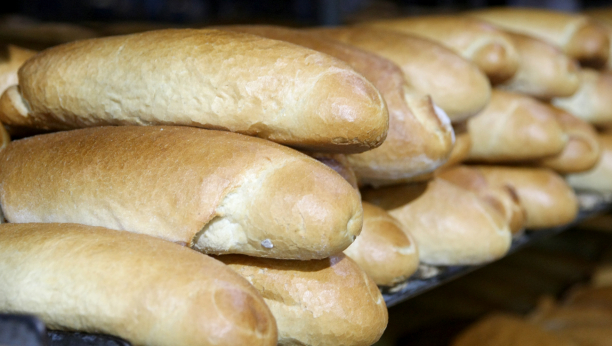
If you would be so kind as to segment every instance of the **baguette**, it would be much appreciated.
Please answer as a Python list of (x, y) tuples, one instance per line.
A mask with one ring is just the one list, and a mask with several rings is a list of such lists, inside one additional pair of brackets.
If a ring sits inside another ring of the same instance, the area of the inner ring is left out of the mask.
[(593, 126), (569, 113), (558, 108), (554, 108), (558, 122), (562, 126), (563, 130), (568, 136), (568, 142), (560, 154), (538, 160), (536, 165), (552, 169), (561, 174), (577, 173), (587, 171), (593, 168), (599, 160), (601, 152), (597, 133)]
[(486, 76), (472, 63), (463, 59), (448, 49), (431, 41), (413, 36), (369, 27), (342, 27), (344, 28), (322, 29), (311, 30), (321, 37), (333, 39), (379, 55), (397, 64), (403, 71), (409, 84), (414, 90), (423, 94), (431, 95), (434, 102), (444, 110), (453, 123), (460, 122), (476, 114), (485, 107), (490, 98), (491, 88)]
[(554, 97), (569, 97), (577, 91), (580, 85), (579, 66), (576, 61), (567, 56), (555, 46), (526, 35), (509, 33), (509, 35), (520, 56), (520, 64), (516, 74), (511, 78), (497, 86), (505, 90), (521, 93), (541, 99), (548, 100)]
[(612, 192), (612, 134), (601, 134), (597, 136), (601, 151), (601, 154), (599, 160), (593, 168), (587, 171), (579, 173), (569, 174), (566, 178), (569, 185), (576, 189), (583, 190), (588, 190), (602, 192)]
[(475, 63), (489, 78), (494, 83), (499, 83), (512, 77), (518, 69), (520, 60), (519, 55), (511, 40), (505, 33), (486, 23), (472, 18), (454, 15), (431, 15), (396, 19), (390, 19), (367, 23), (367, 26), (420, 36), (439, 43), (453, 50), (466, 59)]
[(379, 146), (385, 138), (388, 126), (388, 113), (383, 99), (374, 86), (342, 61), (303, 47), (252, 35), (216, 30), (169, 29), (129, 35), (79, 41), (48, 49), (28, 61), (19, 71), (19, 86), (8, 90), (0, 100), (0, 121), (12, 126), (26, 126), (56, 130), (105, 125), (183, 125), (226, 130), (264, 138), (306, 150), (349, 153), (365, 151)]
[(612, 125), (612, 72), (602, 72), (585, 68), (580, 71), (580, 75), (581, 83), (578, 91), (570, 97), (564, 98), (552, 98), (551, 103), (555, 106), (567, 111), (572, 114), (592, 124), (599, 126)]
[(343, 178), (359, 193), (359, 189), (356, 175), (351, 166), (346, 156), (342, 154), (316, 153), (305, 153), (330, 168), (340, 175)]
[(256, 256), (292, 259), (321, 259), (340, 252), (350, 245), (362, 227), (362, 209), (359, 194), (340, 176), (328, 167), (301, 153), (268, 141), (232, 133), (186, 127), (123, 126), (82, 129), (37, 136), (13, 142), (0, 153), (0, 201), (2, 210), (8, 222), (71, 222), (147, 234), (187, 245), (208, 254), (240, 253)]
[(506, 167), (496, 166), (478, 166), (477, 168), (491, 185), (508, 185), (514, 188), (525, 211), (525, 228), (532, 230), (560, 226), (572, 222), (578, 214), (578, 204), (574, 192), (561, 176), (549, 169), (539, 168)]
[(469, 15), (491, 23), (505, 30), (532, 36), (543, 40), (562, 49), (567, 55), (579, 61), (586, 66), (601, 67), (609, 60), (610, 41), (605, 31), (584, 15), (574, 14), (534, 8), (526, 8), (506, 7), (504, 8), (490, 8), (467, 13)]
[(399, 222), (384, 210), (369, 203), (363, 201), (364, 219), (362, 231), (355, 241), (343, 253), (356, 262), (378, 286), (391, 286), (405, 280), (416, 272), (419, 263), (418, 248), (408, 229), (404, 228)]
[(135, 346), (242, 345), (275, 345), (277, 337), (276, 325), (272, 314), (257, 291), (242, 278), (221, 263), (209, 257), (175, 244), (143, 235), (75, 224), (2, 224), (0, 228), (0, 271), (2, 275), (0, 282), (0, 313), (34, 314), (43, 320), (49, 329), (56, 329), (111, 334), (127, 340)]
[(435, 178), (429, 182), (417, 184), (395, 186), (378, 189), (362, 190), (363, 199), (388, 211), (390, 215), (396, 218), (404, 228), (409, 230), (413, 236), (418, 247), (420, 262), (432, 265), (470, 265), (486, 263), (499, 258), (506, 254), (511, 244), (511, 234), (506, 218), (490, 202), (472, 191), (440, 178)]
[(390, 61), (374, 54), (335, 41), (323, 39), (312, 33), (273, 26), (231, 26), (222, 28), (226, 30), (237, 31), (285, 41), (319, 51), (344, 61), (370, 81), (380, 92), (386, 102), (389, 112), (389, 130), (385, 142), (379, 147), (363, 153), (350, 155), (348, 158), (361, 184), (377, 185), (390, 184), (432, 171), (445, 162), (451, 150), (453, 142), (453, 132), (448, 118), (444, 112), (436, 108), (428, 97), (414, 93), (408, 93), (409, 87), (400, 68)]
[(380, 338), (388, 323), (388, 314), (382, 295), (372, 280), (350, 259), (341, 254), (327, 259), (315, 261), (282, 261), (240, 256), (219, 256), (219, 260), (244, 277), (261, 293), (277, 321), (279, 338), (278, 345), (348, 345), (371, 345)]
[(536, 159), (561, 153), (567, 143), (568, 137), (559, 123), (556, 116), (556, 112), (548, 106), (528, 96), (494, 89), (489, 105), (478, 115), (468, 120), (467, 127), (471, 142), (471, 149), (468, 157), (468, 161), (493, 162), (513, 162)]

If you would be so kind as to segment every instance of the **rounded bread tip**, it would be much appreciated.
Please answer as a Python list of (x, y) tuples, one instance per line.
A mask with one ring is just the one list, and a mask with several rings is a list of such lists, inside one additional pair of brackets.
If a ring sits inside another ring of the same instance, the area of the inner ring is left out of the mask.
[(512, 77), (517, 71), (519, 67), (519, 60), (518, 55), (512, 47), (505, 46), (499, 43), (494, 42), (484, 45), (474, 52), (472, 59), (481, 70), (488, 76), (492, 83), (500, 83)]

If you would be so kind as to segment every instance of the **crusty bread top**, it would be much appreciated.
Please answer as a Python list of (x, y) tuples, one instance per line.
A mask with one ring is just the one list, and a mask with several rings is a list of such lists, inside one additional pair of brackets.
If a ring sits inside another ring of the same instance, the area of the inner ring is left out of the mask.
[(127, 339), (135, 346), (208, 345), (275, 345), (277, 336), (275, 320), (259, 294), (249, 283), (218, 261), (187, 248), (148, 236), (76, 224), (1, 224), (0, 229), (0, 265), (2, 276), (0, 283), (0, 311), (7, 313), (32, 313), (42, 318), (49, 328), (111, 334)]
[(12, 119), (26, 124), (12, 124), (3, 116), (4, 122), (10, 125), (29, 125), (46, 128), (59, 129), (103, 125), (184, 125), (227, 130), (260, 137), (304, 149), (335, 152), (360, 152), (379, 146), (385, 138), (388, 126), (388, 114), (383, 98), (372, 84), (342, 61), (316, 51), (288, 43), (247, 34), (209, 29), (169, 29), (136, 34), (78, 41), (47, 49), (26, 63), (19, 71), (19, 83), (23, 103), (29, 106), (26, 120), (14, 115)]
[(608, 71), (599, 71), (587, 68), (582, 68), (579, 73), (580, 79), (580, 86), (577, 92), (569, 97), (552, 99), (551, 103), (590, 123), (595, 125), (604, 126), (612, 124), (612, 72)]
[(468, 15), (473, 16), (491, 23), (503, 29), (536, 37), (559, 47), (568, 55), (590, 66), (599, 67), (605, 65), (609, 57), (610, 41), (604, 29), (592, 22), (587, 16), (573, 13), (562, 12), (545, 9), (509, 7), (501, 7), (497, 8), (490, 8), (469, 12)]
[(37, 136), (12, 142), (0, 155), (0, 198), (2, 209), (9, 222), (75, 222), (147, 234), (190, 245), (209, 253), (247, 253), (251, 255), (297, 259), (325, 258), (348, 247), (359, 233), (362, 223), (362, 212), (359, 194), (336, 172), (304, 154), (269, 141), (222, 131), (205, 130), (189, 127), (122, 126), (89, 128)]

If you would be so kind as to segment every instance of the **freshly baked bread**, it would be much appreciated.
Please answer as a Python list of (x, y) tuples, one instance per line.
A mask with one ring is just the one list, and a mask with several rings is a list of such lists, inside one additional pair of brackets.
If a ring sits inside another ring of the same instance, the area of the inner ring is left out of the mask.
[(514, 188), (526, 213), (525, 228), (532, 230), (559, 226), (569, 223), (574, 220), (578, 212), (578, 205), (575, 194), (562, 177), (549, 169), (539, 168), (507, 167), (495, 166), (478, 166), (477, 168), (484, 176), (490, 185), (508, 185)]
[(404, 228), (399, 222), (384, 210), (367, 202), (363, 202), (363, 228), (357, 239), (343, 252), (357, 263), (378, 286), (390, 286), (403, 281), (416, 272), (419, 263), (418, 248), (408, 229)]
[(483, 318), (463, 332), (452, 342), (451, 346), (558, 346), (580, 346), (570, 340), (556, 335), (528, 322), (517, 316), (501, 314), (494, 314)]
[(257, 291), (242, 278), (218, 261), (176, 244), (142, 235), (96, 227), (73, 224), (1, 224), (0, 229), (0, 271), (2, 275), (0, 282), (0, 313), (33, 314), (42, 319), (50, 329), (79, 331), (117, 335), (136, 346), (239, 345), (276, 345), (277, 333), (274, 317)]
[(362, 196), (364, 200), (386, 209), (406, 229), (412, 234), (418, 247), (420, 262), (432, 265), (468, 265), (485, 263), (502, 257), (509, 249), (511, 241), (511, 233), (506, 219), (488, 199), (484, 199), (477, 193), (443, 179), (436, 178), (426, 183), (393, 186), (379, 189), (362, 190)]
[(357, 178), (345, 154), (314, 153), (305, 153), (332, 169), (336, 172), (342, 177), (359, 193)]
[(572, 95), (578, 90), (580, 83), (578, 63), (566, 55), (557, 47), (527, 35), (508, 33), (520, 56), (520, 65), (513, 77), (497, 86), (505, 90), (526, 94), (541, 99), (548, 100), (554, 97), (568, 97)]
[(10, 45), (0, 46), (0, 94), (10, 86), (18, 84), (17, 71), (25, 61), (36, 54), (37, 52), (8, 44)]
[(464, 161), (468, 158), (471, 147), (471, 140), (469, 135), (467, 132), (464, 132), (456, 134), (455, 144), (448, 159), (446, 163), (439, 168), (442, 169), (454, 166)]
[(602, 192), (603, 191), (612, 192), (612, 134), (599, 134), (598, 139), (601, 151), (600, 158), (594, 167), (588, 171), (572, 174), (570, 174), (566, 177), (568, 184), (576, 189), (598, 191)]
[(497, 211), (503, 215), (513, 235), (521, 234), (524, 229), (525, 219), (525, 211), (514, 188), (508, 185), (495, 185), (489, 184), (484, 176), (476, 169), (466, 166), (460, 165), (442, 171), (436, 174), (438, 178), (446, 180), (454, 184), (472, 191), (488, 201)]
[(410, 35), (368, 27), (344, 27), (329, 29), (320, 29), (311, 30), (321, 37), (337, 40), (371, 52), (379, 55), (392, 61), (400, 67), (404, 73), (407, 81), (414, 91), (430, 95), (435, 103), (444, 110), (453, 123), (462, 121), (476, 114), (485, 107), (489, 100), (491, 90), (489, 82), (484, 74), (472, 63), (463, 59), (452, 51), (429, 40)]
[(499, 83), (513, 76), (518, 68), (520, 58), (510, 38), (503, 32), (488, 24), (473, 18), (454, 15), (430, 15), (428, 16), (418, 16), (384, 20), (366, 23), (364, 25), (420, 36), (438, 42), (460, 54), (464, 58), (473, 62), (486, 74), (493, 83)]
[(612, 125), (612, 72), (603, 72), (585, 68), (580, 71), (581, 84), (579, 90), (570, 97), (564, 98), (553, 98), (551, 102), (554, 105), (592, 124), (600, 126)]
[(181, 243), (208, 254), (242, 253), (257, 256), (303, 260), (324, 258), (342, 251), (350, 245), (362, 228), (362, 209), (359, 194), (339, 175), (321, 163), (292, 149), (264, 140), (232, 133), (186, 127), (121, 126), (83, 129), (36, 136), (12, 142), (0, 154), (0, 205), (8, 222), (74, 222), (146, 234)]
[(390, 61), (381, 57), (339, 42), (322, 38), (313, 33), (272, 26), (228, 26), (221, 29), (248, 33), (289, 42), (322, 52), (344, 61), (370, 81), (380, 92), (386, 102), (389, 112), (389, 131), (385, 141), (379, 148), (359, 154), (350, 155), (348, 158), (361, 184), (379, 185), (396, 183), (432, 171), (446, 161), (453, 144), (453, 132), (447, 115), (432, 103), (430, 98), (415, 92), (411, 92), (401, 69)]
[(0, 121), (12, 126), (27, 126), (55, 130), (106, 125), (183, 125), (226, 130), (264, 138), (291, 146), (316, 151), (355, 153), (375, 148), (385, 140), (388, 124), (388, 114), (384, 100), (373, 85), (343, 62), (322, 53), (288, 43), (247, 34), (216, 30), (169, 29), (138, 34), (79, 41), (48, 49), (28, 61), (19, 71), (19, 87), (10, 89), (0, 100)]
[(610, 41), (605, 31), (584, 15), (554, 11), (546, 9), (506, 7), (490, 8), (469, 12), (468, 15), (487, 21), (503, 29), (532, 36), (543, 40), (560, 48), (570, 57), (578, 60), (583, 64), (596, 67), (601, 67), (608, 61), (610, 46)]
[(492, 162), (512, 162), (535, 159), (559, 154), (566, 145), (568, 136), (563, 130), (556, 117), (556, 112), (546, 105), (528, 96), (495, 89), (492, 94), (491, 101), (487, 107), (476, 116), (468, 120), (467, 126), (471, 141), (471, 149), (468, 157), (469, 161)]
[(326, 259), (314, 261), (284, 261), (256, 258), (245, 256), (218, 256), (219, 259), (245, 278), (261, 293), (277, 321), (279, 337), (278, 345), (357, 345), (371, 345), (380, 338), (387, 325), (388, 317), (386, 305), (380, 292), (372, 280), (349, 258), (341, 254)]
[(568, 140), (566, 145), (561, 153), (551, 157), (540, 159), (535, 164), (552, 169), (559, 173), (564, 174), (587, 171), (594, 167), (599, 160), (601, 152), (597, 133), (593, 126), (569, 113), (557, 108), (553, 107), (558, 121), (564, 131), (568, 136)]
[(612, 12), (610, 7), (598, 7), (583, 11), (583, 13), (592, 19), (605, 30), (608, 36), (611, 40), (609, 57), (606, 67), (605, 65), (606, 70), (612, 70)]

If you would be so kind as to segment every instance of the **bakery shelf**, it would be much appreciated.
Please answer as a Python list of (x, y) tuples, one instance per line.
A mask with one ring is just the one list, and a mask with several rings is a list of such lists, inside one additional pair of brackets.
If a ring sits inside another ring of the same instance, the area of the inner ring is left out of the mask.
[[(392, 287), (381, 287), (381, 291), (388, 307), (395, 305), (478, 269), (488, 264), (469, 266), (433, 266), (421, 265), (417, 273), (407, 280)], [(612, 210), (612, 194), (608, 193), (601, 193), (582, 191), (576, 192), (578, 198), (580, 209), (578, 216), (572, 223), (563, 226), (547, 229), (535, 231), (527, 231), (514, 239), (508, 254), (510, 254), (526, 246), (539, 240), (550, 237), (566, 230), (586, 219), (592, 216), (608, 211)]]

